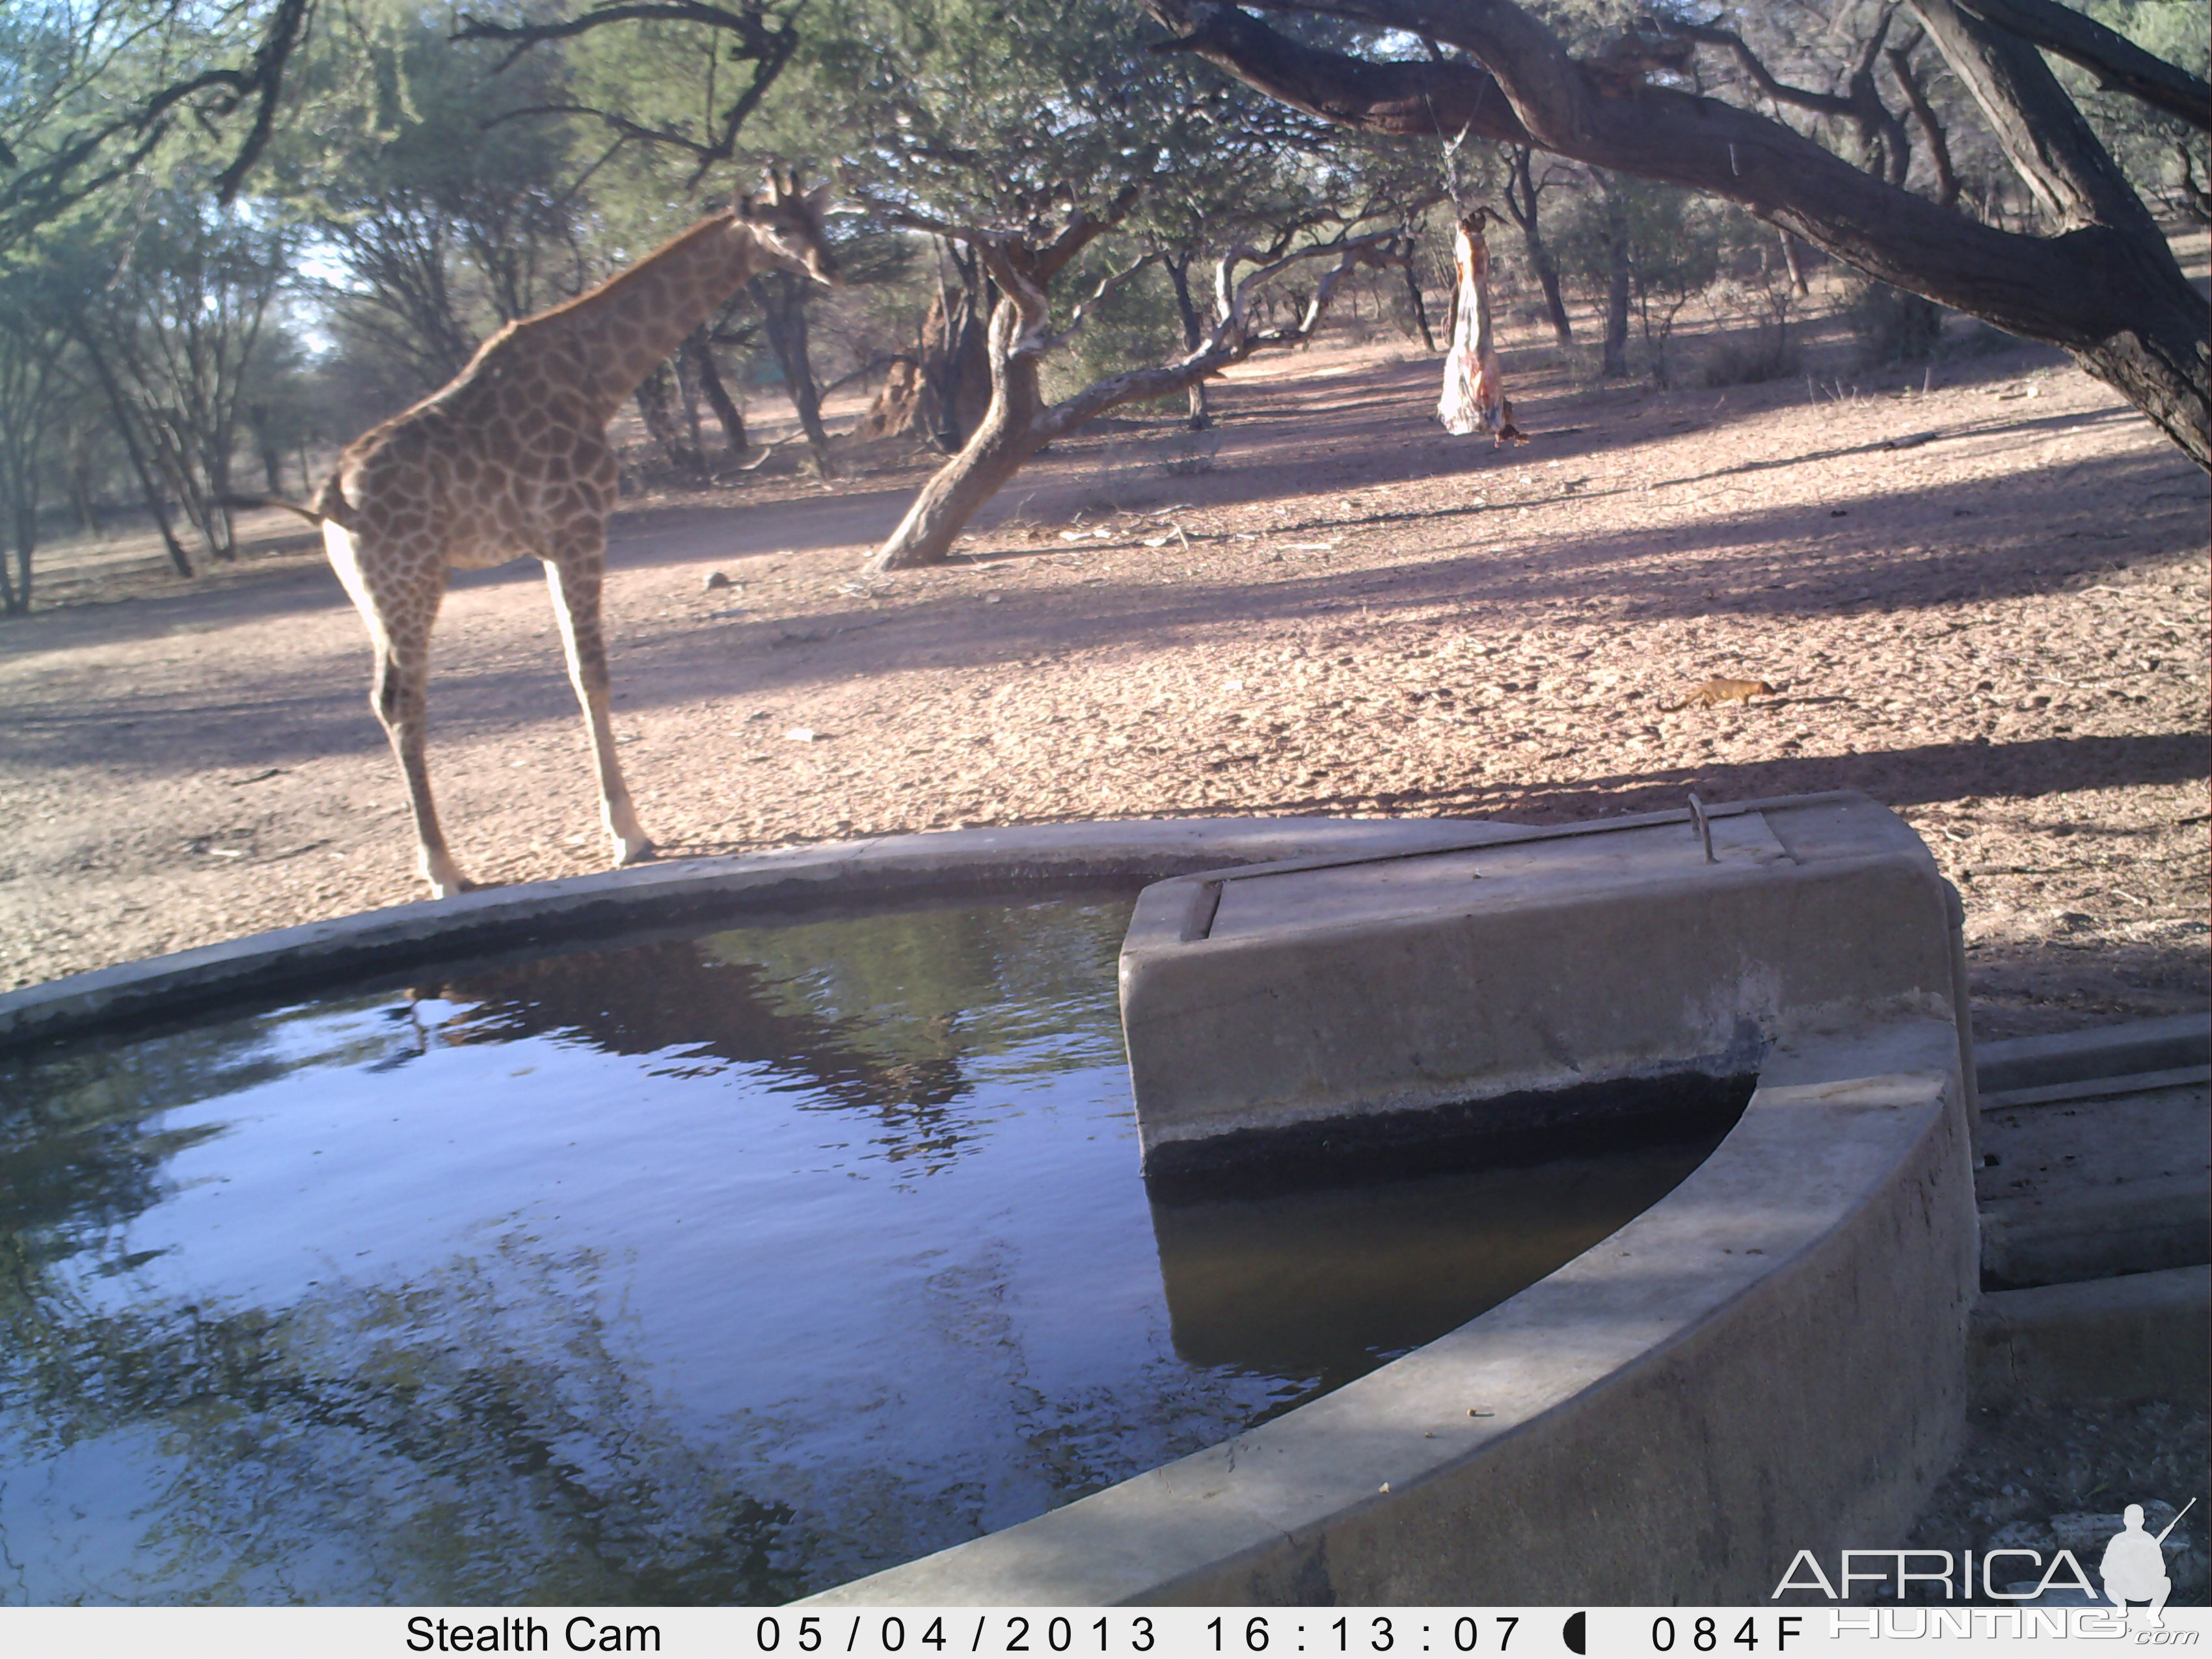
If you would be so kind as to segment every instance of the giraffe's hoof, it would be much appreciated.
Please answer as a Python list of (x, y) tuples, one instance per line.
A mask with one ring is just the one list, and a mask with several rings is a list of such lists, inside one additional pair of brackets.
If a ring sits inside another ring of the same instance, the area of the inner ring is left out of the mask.
[(657, 855), (657, 848), (649, 839), (641, 837), (634, 842), (625, 843), (618, 842), (616, 850), (615, 867), (621, 867), (653, 860)]
[(456, 866), (447, 864), (440, 868), (422, 870), (422, 878), (430, 889), (433, 897), (442, 899), (475, 890), (478, 884), (466, 878)]

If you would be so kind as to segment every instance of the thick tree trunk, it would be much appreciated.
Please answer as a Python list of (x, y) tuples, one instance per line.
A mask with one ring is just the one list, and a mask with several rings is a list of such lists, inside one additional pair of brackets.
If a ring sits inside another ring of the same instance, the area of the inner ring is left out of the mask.
[(1612, 97), (1546, 27), (1510, 0), (1468, 0), (1445, 9), (1412, 0), (1321, 0), (1292, 7), (1434, 37), (1480, 61), (1376, 62), (1304, 46), (1237, 8), (1200, 0), (1146, 0), (1147, 7), (1191, 49), (1261, 90), (1328, 121), (1376, 132), (1449, 140), (1464, 131), (1689, 187), (1737, 204), (1867, 274), (2025, 337), (2060, 346), (2135, 403), (2199, 465), (2212, 469), (2212, 361), (2206, 353), (2206, 309), (2142, 207), (2033, 49), (1961, 15), (1954, 0), (1910, 0), (1938, 49), (1986, 111), (2015, 167), (2073, 227), (2055, 236), (2027, 235), (1983, 224), (1866, 173), (1778, 121), (1718, 100), (1651, 84)]
[(667, 368), (663, 363), (641, 380), (634, 392), (634, 400), (649, 436), (673, 471), (684, 477), (695, 480), (703, 476), (704, 469), (699, 452), (685, 444), (670, 404)]
[(942, 295), (932, 317), (939, 325), (932, 351), (924, 357), (921, 418), (933, 442), (946, 454), (957, 453), (981, 424), (991, 396), (992, 379), (988, 337), (990, 284), (978, 277), (975, 286), (959, 294), (946, 308)]
[(1000, 299), (990, 321), (988, 349), (993, 394), (980, 424), (957, 456), (927, 483), (893, 534), (866, 562), (866, 571), (876, 573), (943, 562), (969, 521), (1048, 439), (1035, 428), (1043, 408), (1036, 356), (1015, 349), (1024, 321), (1013, 299)]
[[(1189, 289), (1188, 276), (1190, 257), (1187, 253), (1179, 258), (1171, 257), (1163, 261), (1168, 274), (1183, 332), (1186, 351), (1196, 351), (1204, 341), (1205, 329)], [(1207, 429), (1212, 423), (1206, 380), (1194, 380), (1188, 390), (1187, 428), (1193, 431)]]
[(1778, 232), (1784, 260), (1792, 291), (1801, 298), (1809, 295), (1809, 283), (1797, 240), (1787, 230)]
[(1626, 360), (1632, 282), (1626, 229), (1616, 223), (1608, 222), (1606, 231), (1607, 285), (1601, 375), (1606, 378), (1625, 378), (1628, 373)]
[(826, 478), (832, 473), (828, 437), (821, 416), (819, 388), (811, 363), (806, 307), (812, 284), (789, 271), (765, 272), (761, 278), (765, 324), (769, 343), (820, 476)]
[(1527, 146), (1510, 146), (1511, 160), (1504, 195), (1509, 211), (1520, 227), (1530, 267), (1536, 274), (1557, 342), (1563, 346), (1572, 343), (1572, 326), (1563, 297), (1559, 270), (1540, 233), (1540, 192), (1533, 177), (1533, 151)]
[(703, 395), (722, 429), (731, 459), (740, 459), (750, 445), (742, 414), (728, 391), (714, 361), (706, 325), (702, 326), (685, 341), (684, 350), (691, 357), (694, 374)]

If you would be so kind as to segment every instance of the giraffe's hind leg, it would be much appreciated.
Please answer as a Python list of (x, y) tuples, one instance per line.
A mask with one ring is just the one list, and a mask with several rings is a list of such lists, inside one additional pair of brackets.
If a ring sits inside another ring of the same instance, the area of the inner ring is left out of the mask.
[(471, 886), (447, 846), (434, 807), (425, 758), (429, 635), (446, 584), (443, 565), (428, 566), (404, 578), (396, 571), (368, 580), (350, 535), (332, 523), (325, 525), (326, 551), (368, 628), (374, 655), (371, 706), (387, 736), (406, 784), (418, 846), (418, 869), (435, 896), (446, 898)]
[(611, 684), (600, 621), (600, 600), (604, 565), (604, 532), (580, 531), (546, 559), (547, 574), (573, 683), (580, 706), (595, 760), (604, 824), (611, 840), (614, 863), (620, 866), (653, 857), (655, 846), (640, 826), (617, 757), (609, 706)]

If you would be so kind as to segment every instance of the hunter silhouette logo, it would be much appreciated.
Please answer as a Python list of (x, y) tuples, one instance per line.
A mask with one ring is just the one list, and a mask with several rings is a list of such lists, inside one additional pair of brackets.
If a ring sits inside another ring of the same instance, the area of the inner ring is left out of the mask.
[[(1869, 1589), (1899, 1599), (2039, 1604), (2052, 1592), (2078, 1596), (2083, 1603), (2096, 1602), (2098, 1592), (2073, 1550), (2062, 1547), (2048, 1554), (2036, 1548), (1996, 1547), (1981, 1553), (1923, 1549), (1842, 1550), (1837, 1575), (1832, 1579), (1812, 1550), (1799, 1550), (1769, 1598), (1809, 1592), (1830, 1601), (1851, 1601)], [(2130, 1617), (2140, 1608), (2146, 1629), (2163, 1629), (2162, 1611), (2172, 1590), (2163, 1555), (2163, 1543), (2197, 1501), (2192, 1497), (2158, 1534), (2146, 1532), (2144, 1506), (2130, 1503), (2121, 1515), (2122, 1530), (2111, 1536), (2097, 1565), (2106, 1602)]]
[(2162, 1611), (2172, 1591), (2172, 1581), (2166, 1570), (2163, 1552), (2164, 1540), (2197, 1500), (2193, 1497), (2155, 1537), (2144, 1532), (2144, 1511), (2142, 1504), (2130, 1504), (2123, 1513), (2123, 1530), (2110, 1539), (2100, 1561), (2099, 1571), (2107, 1598), (2114, 1607), (2126, 1613), (2133, 1602), (2148, 1603), (2144, 1622), (2151, 1629), (2163, 1628)]

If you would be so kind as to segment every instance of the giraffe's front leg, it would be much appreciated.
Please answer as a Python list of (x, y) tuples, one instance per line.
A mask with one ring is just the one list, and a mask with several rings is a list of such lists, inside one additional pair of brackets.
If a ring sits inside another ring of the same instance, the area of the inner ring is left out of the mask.
[(603, 821), (613, 843), (613, 861), (618, 867), (652, 857), (655, 848), (638, 822), (616, 750), (609, 705), (610, 680), (599, 615), (603, 573), (604, 538), (602, 534), (580, 538), (547, 560), (547, 573), (570, 671), (593, 751), (601, 799)]

